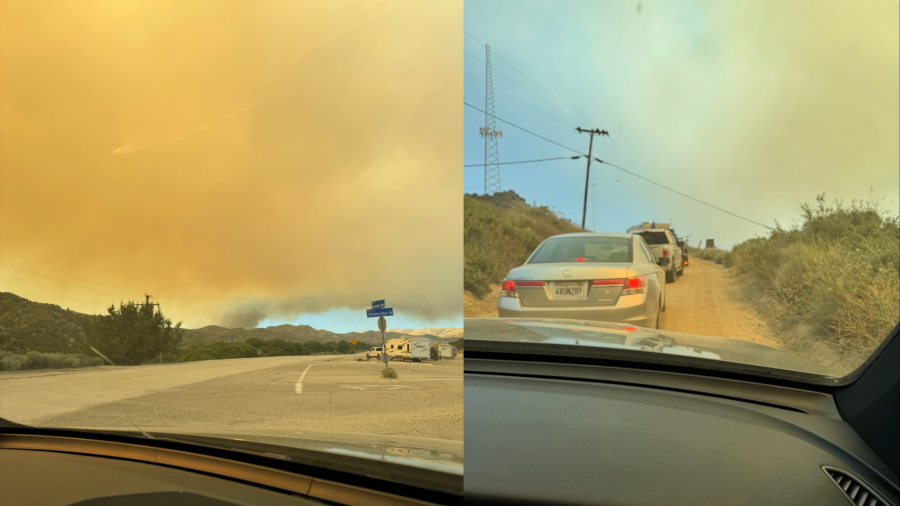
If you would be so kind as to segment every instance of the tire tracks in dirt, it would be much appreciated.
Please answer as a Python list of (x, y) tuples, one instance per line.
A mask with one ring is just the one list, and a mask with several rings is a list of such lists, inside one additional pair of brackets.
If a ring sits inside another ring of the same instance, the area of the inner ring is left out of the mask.
[(666, 311), (662, 313), (660, 320), (660, 329), (689, 334), (726, 337), (744, 340), (776, 348), (782, 348), (781, 343), (773, 337), (766, 324), (756, 312), (740, 301), (740, 296), (732, 273), (714, 262), (692, 258), (683, 275), (678, 277), (675, 283), (667, 283), (666, 288)]

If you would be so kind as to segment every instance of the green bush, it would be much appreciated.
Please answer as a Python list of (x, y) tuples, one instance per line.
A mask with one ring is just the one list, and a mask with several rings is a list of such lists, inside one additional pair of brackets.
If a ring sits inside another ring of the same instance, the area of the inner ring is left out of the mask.
[(98, 357), (91, 357), (79, 354), (47, 353), (32, 351), (22, 354), (0, 351), (0, 371), (36, 370), (41, 369), (58, 369), (75, 368), (99, 366), (104, 364), (103, 360)]
[[(764, 306), (762, 313), (794, 340), (797, 347), (823, 346), (834, 352), (833, 367), (848, 372), (859, 365), (900, 321), (900, 219), (896, 216), (886, 216), (878, 208), (877, 203), (855, 201), (848, 205), (839, 201), (827, 202), (821, 194), (814, 205), (802, 205), (803, 223), (789, 230), (778, 227), (766, 237), (752, 239), (736, 245), (728, 256), (750, 298)], [(701, 258), (706, 249), (692, 253)]]
[[(169, 363), (224, 359), (281, 356), (296, 356), (329, 353), (349, 354), (353, 353), (353, 346), (347, 341), (321, 343), (313, 341), (309, 341), (301, 343), (289, 342), (280, 339), (264, 340), (252, 338), (244, 342), (223, 342), (183, 346), (173, 353), (162, 354), (162, 362)], [(146, 363), (156, 363), (160, 357), (149, 358)]]
[(704, 249), (696, 249), (690, 251), (690, 256), (701, 259), (715, 262), (715, 263), (726, 266), (726, 267), (731, 266), (731, 253), (727, 251), (714, 248), (706, 248)]

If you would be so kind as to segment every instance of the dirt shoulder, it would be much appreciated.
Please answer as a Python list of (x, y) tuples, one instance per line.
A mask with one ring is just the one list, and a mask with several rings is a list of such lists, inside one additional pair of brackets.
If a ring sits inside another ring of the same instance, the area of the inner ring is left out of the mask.
[(480, 299), (476, 297), (469, 291), (464, 291), (464, 318), (498, 318), (497, 306), (499, 294), (499, 285), (493, 283), (490, 287), (490, 292)]
[(741, 302), (732, 273), (716, 263), (695, 258), (691, 258), (690, 264), (676, 282), (667, 284), (667, 306), (660, 319), (660, 329), (690, 334), (727, 337), (749, 341), (776, 348), (782, 348), (781, 343), (773, 337), (766, 324), (756, 312)]

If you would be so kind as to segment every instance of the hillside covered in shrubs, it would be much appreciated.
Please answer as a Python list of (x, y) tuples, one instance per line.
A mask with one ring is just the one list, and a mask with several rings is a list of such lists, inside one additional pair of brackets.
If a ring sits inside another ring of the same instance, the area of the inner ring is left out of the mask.
[(481, 298), (490, 291), (490, 285), (500, 283), (509, 270), (522, 264), (540, 243), (548, 237), (559, 234), (582, 231), (580, 227), (545, 206), (530, 205), (513, 191), (503, 191), (489, 196), (470, 194), (464, 196), (464, 289)]
[(749, 302), (755, 306), (783, 336), (783, 341), (793, 349), (815, 358), (836, 370), (850, 372), (871, 354), (900, 320), (900, 225), (898, 216), (882, 213), (876, 203), (855, 201), (849, 204), (838, 201), (828, 202), (822, 194), (813, 205), (802, 205), (802, 223), (790, 229), (778, 227), (766, 236), (743, 241), (728, 251), (713, 249), (693, 250), (692, 255), (715, 262), (735, 270)]

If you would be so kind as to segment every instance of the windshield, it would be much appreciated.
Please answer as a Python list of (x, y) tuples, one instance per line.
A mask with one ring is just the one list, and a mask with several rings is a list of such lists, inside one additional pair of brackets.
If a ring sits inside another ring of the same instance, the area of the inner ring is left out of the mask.
[(451, 141), (462, 126), (462, 1), (433, 5), (403, 0), (153, 2), (121, 1), (82, 3), (42, 0), (35, 2), (3, 2), (0, 35), (0, 419), (36, 427), (124, 430), (137, 437), (157, 431), (252, 440), (277, 432), (272, 445), (323, 437), (328, 441), (314, 448), (460, 474), (463, 448), (463, 314), (458, 289), (462, 269), (461, 148)]
[[(468, 338), (482, 340), (512, 334), (511, 326), (474, 326), (474, 319), (553, 321), (558, 335), (532, 323), (517, 329), (516, 340), (542, 339), (541, 344), (575, 344), (561, 335), (584, 336), (583, 322), (598, 322), (705, 340), (699, 368), (729, 360), (847, 379), (867, 363), (900, 321), (900, 31), (897, 2), (783, 2), (772, 0), (733, 2), (614, 2), (525, 0), (512, 9), (501, 1), (466, 1), (464, 49), (464, 301)], [(627, 253), (620, 247), (605, 249), (577, 236), (585, 234), (638, 234), (653, 251)], [(634, 353), (677, 354), (684, 349), (627, 342)], [(752, 354), (720, 352), (737, 343), (761, 346)]]
[(641, 232), (640, 234), (645, 240), (649, 245), (669, 244), (669, 239), (665, 232)]
[(615, 262), (626, 263), (631, 262), (631, 248), (632, 240), (628, 238), (606, 237), (569, 237), (548, 240), (537, 250), (529, 263), (578, 262)]

